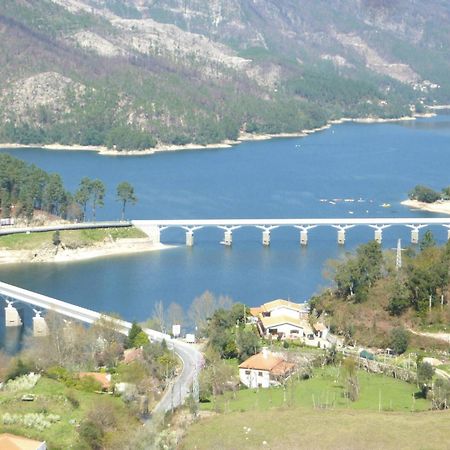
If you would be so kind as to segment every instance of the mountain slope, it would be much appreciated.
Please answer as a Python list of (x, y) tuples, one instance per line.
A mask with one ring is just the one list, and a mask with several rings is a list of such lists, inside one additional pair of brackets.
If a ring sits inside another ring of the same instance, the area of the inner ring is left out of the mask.
[(450, 9), (443, 0), (431, 0), (432, 6), (425, 9), (420, 1), (342, 0), (331, 2), (323, 0), (226, 0), (27, 0), (0, 4), (0, 118), (0, 138), (3, 142), (80, 144), (139, 149), (162, 143), (185, 144), (190, 142), (203, 144), (237, 138), (240, 132), (261, 133), (293, 132), (322, 125), (329, 119), (345, 116), (394, 117), (410, 113), (410, 105), (448, 101), (450, 97), (449, 29)]

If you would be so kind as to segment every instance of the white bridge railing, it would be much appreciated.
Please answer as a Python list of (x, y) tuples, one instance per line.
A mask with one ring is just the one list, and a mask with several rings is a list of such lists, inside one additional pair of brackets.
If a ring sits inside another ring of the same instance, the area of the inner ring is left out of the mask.
[(232, 246), (233, 231), (245, 227), (257, 228), (262, 230), (262, 243), (266, 246), (270, 245), (271, 231), (281, 227), (292, 227), (298, 229), (300, 233), (300, 243), (306, 246), (308, 242), (308, 231), (317, 227), (323, 226), (334, 227), (337, 231), (337, 240), (339, 244), (345, 244), (346, 230), (358, 226), (367, 226), (374, 229), (374, 239), (381, 244), (384, 229), (394, 226), (405, 226), (411, 229), (411, 243), (419, 243), (419, 230), (428, 226), (442, 226), (448, 229), (447, 236), (450, 240), (450, 218), (332, 218), (318, 219), (217, 219), (195, 220), (133, 220), (132, 224), (143, 231), (156, 243), (160, 242), (162, 231), (169, 228), (180, 228), (186, 230), (186, 245), (191, 247), (194, 243), (194, 232), (200, 229), (208, 227), (223, 229), (224, 233), (223, 245)]

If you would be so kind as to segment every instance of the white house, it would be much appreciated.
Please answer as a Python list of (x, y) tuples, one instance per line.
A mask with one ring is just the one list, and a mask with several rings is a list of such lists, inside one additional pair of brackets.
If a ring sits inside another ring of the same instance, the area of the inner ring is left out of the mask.
[(266, 337), (273, 336), (284, 338), (294, 338), (313, 337), (314, 333), (309, 324), (308, 319), (308, 311), (305, 305), (296, 303), (286, 300), (279, 299), (264, 304), (260, 307), (250, 309), (251, 314), (258, 319), (258, 328), (261, 335)]
[(240, 381), (246, 386), (250, 388), (267, 388), (272, 385), (276, 385), (280, 383), (280, 381), (288, 377), (294, 371), (294, 364), (286, 362), (281, 356), (277, 356), (271, 353), (265, 348), (263, 348), (262, 352), (252, 356), (242, 363), (239, 367), (239, 371)]

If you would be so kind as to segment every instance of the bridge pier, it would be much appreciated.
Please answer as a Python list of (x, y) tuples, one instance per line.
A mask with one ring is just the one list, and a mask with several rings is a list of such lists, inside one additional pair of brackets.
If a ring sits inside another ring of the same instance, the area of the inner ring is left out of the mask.
[(262, 236), (262, 244), (265, 246), (269, 246), (270, 244), (270, 230), (267, 229), (263, 231)]
[(8, 327), (12, 327), (21, 326), (22, 324), (22, 320), (18, 311), (15, 307), (12, 306), (12, 302), (8, 302), (8, 304), (5, 308), (5, 326)]
[(194, 233), (192, 229), (188, 229), (190, 230), (186, 231), (186, 246), (191, 247), (194, 245)]
[(33, 318), (33, 336), (36, 337), (43, 337), (48, 336), (49, 332), (49, 330), (46, 322), (44, 317), (42, 317), (40, 312), (36, 310), (36, 314)]
[(308, 243), (308, 230), (306, 229), (304, 229), (300, 231), (300, 243), (302, 246), (306, 246)]
[(229, 246), (233, 245), (232, 244), (232, 238), (233, 240), (232, 234), (232, 230), (228, 229), (224, 231), (224, 242), (223, 240), (224, 245)]
[(427, 225), (406, 225), (411, 228), (411, 243), (414, 244), (418, 244), (419, 242), (419, 230)]
[(343, 245), (345, 244), (346, 234), (346, 230), (342, 228), (337, 230), (337, 241), (339, 245)]

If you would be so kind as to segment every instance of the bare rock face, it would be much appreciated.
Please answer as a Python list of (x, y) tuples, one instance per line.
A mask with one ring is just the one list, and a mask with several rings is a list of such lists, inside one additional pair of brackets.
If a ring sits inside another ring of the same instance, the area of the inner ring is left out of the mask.
[(75, 43), (81, 47), (92, 51), (102, 56), (111, 57), (120, 56), (124, 56), (128, 53), (122, 48), (114, 44), (108, 40), (97, 34), (89, 31), (80, 31), (72, 36), (69, 40)]
[(55, 72), (45, 72), (23, 79), (14, 82), (9, 86), (2, 90), (0, 98), (0, 104), (4, 103), (3, 113), (3, 117), (7, 117), (9, 113), (13, 113), (19, 120), (24, 117), (29, 117), (31, 112), (36, 112), (41, 108), (45, 108), (59, 114), (67, 112), (70, 110), (67, 99), (70, 91), (77, 97), (81, 96), (85, 91), (85, 87), (81, 84), (75, 82), (69, 78)]

